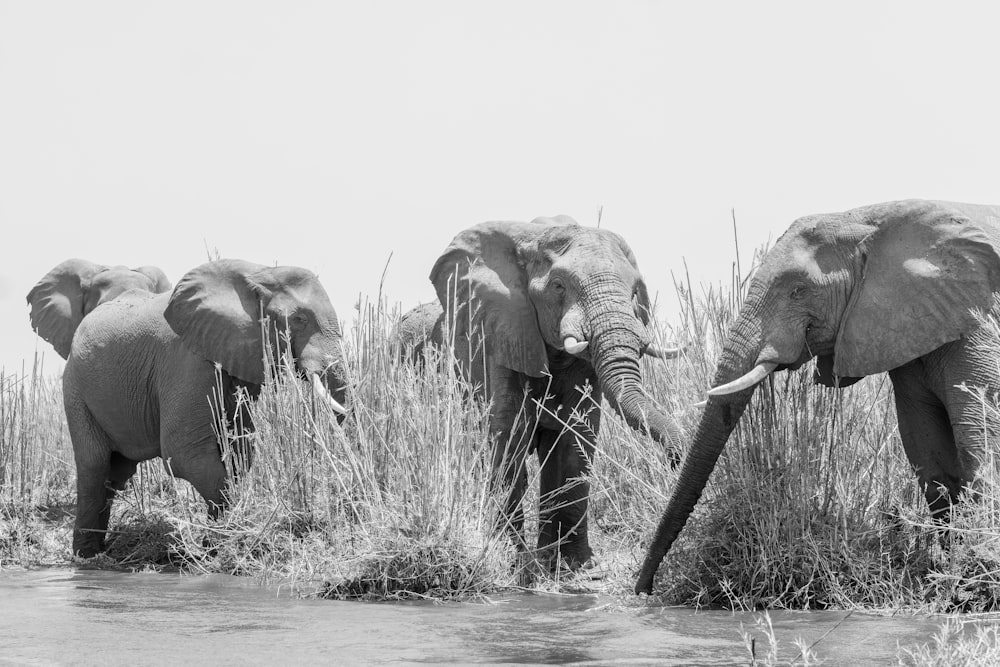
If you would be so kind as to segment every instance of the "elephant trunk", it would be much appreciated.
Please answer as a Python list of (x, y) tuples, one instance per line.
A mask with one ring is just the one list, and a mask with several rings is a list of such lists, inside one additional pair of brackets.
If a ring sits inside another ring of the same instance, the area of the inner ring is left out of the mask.
[[(635, 593), (651, 593), (655, 573), (688, 519), (701, 495), (724, 447), (749, 402), (754, 390), (753, 386), (731, 394), (710, 397), (704, 411), (691, 446), (686, 455), (670, 498), (648, 549), (635, 586)], [(760, 300), (749, 300), (728, 334), (712, 386), (726, 384), (746, 374), (755, 364), (762, 345), (761, 322), (758, 305)]]
[(644, 345), (641, 332), (643, 326), (634, 313), (628, 299), (600, 298), (590, 299), (590, 304), (601, 304), (600, 308), (591, 309), (589, 319), (593, 331), (591, 352), (594, 368), (606, 396), (611, 404), (631, 428), (643, 433), (648, 433), (656, 441), (666, 446), (672, 457), (679, 458), (681, 435), (678, 427), (642, 390), (642, 379), (640, 365), (641, 350)]

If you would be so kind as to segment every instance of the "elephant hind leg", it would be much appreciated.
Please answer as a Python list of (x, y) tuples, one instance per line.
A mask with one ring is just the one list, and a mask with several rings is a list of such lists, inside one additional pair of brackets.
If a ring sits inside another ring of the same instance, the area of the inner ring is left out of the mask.
[(112, 455), (110, 438), (97, 424), (86, 408), (67, 404), (68, 425), (73, 445), (77, 472), (77, 505), (73, 536), (73, 554), (89, 559), (104, 550), (104, 541), (114, 494), (109, 492), (108, 484), (112, 473)]
[(135, 473), (138, 462), (128, 458), (117, 452), (112, 452), (110, 456), (110, 463), (105, 484), (105, 503), (99, 518), (99, 529), (106, 534), (109, 523), (112, 504), (118, 493), (124, 489), (127, 483)]

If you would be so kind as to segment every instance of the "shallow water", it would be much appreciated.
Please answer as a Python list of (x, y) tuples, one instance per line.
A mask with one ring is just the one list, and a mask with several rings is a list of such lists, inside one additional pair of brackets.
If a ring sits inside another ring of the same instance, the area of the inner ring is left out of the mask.
[[(135, 574), (94, 570), (56, 568), (40, 570), (0, 572), (0, 663), (33, 664), (265, 664), (452, 663), (540, 663), (712, 665), (749, 663), (749, 655), (740, 636), (740, 622), (751, 630), (758, 615), (670, 608), (611, 609), (608, 598), (595, 595), (518, 595), (487, 603), (369, 603), (295, 599), (284, 591), (259, 587), (244, 579), (219, 575)], [(828, 664), (877, 665), (895, 663), (899, 646), (913, 646), (928, 641), (941, 620), (907, 617), (887, 618), (831, 612), (771, 612), (782, 662), (789, 662), (799, 653), (792, 643), (797, 636), (810, 643), (828, 633), (813, 650)], [(756, 630), (759, 657), (767, 653), (767, 640)]]

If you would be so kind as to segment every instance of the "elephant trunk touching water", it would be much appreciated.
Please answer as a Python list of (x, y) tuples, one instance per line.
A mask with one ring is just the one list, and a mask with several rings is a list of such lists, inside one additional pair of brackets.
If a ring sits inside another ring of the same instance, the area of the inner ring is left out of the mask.
[(967, 485), (975, 482), (987, 444), (1000, 433), (996, 418), (978, 406), (974, 391), (962, 391), (963, 386), (983, 388), (992, 396), (1000, 389), (1000, 373), (993, 357), (1000, 343), (995, 330), (981, 325), (976, 314), (1000, 315), (995, 299), (1000, 287), (1000, 207), (912, 200), (867, 206), (842, 213), (809, 216), (796, 221), (767, 254), (753, 278), (745, 302), (727, 336), (702, 418), (646, 555), (634, 590), (651, 593), (655, 572), (694, 509), (721, 452), (746, 407), (756, 386), (774, 371), (796, 368), (816, 356), (815, 382), (832, 387), (847, 387), (865, 375), (888, 372), (892, 382), (901, 441), (935, 519), (946, 522), (950, 508)]

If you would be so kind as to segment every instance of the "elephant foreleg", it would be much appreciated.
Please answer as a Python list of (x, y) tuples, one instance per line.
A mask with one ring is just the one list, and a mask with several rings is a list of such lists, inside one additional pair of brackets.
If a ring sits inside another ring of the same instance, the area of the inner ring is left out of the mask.
[(540, 498), (538, 547), (541, 559), (548, 561), (553, 569), (563, 560), (572, 570), (586, 566), (593, 556), (588, 537), (588, 509), (590, 490), (589, 478), (594, 451), (595, 435), (587, 424), (578, 421), (571, 423), (571, 427), (560, 431), (545, 429), (539, 431), (538, 455), (540, 464)]
[(491, 495), (499, 503), (498, 527), (508, 532), (518, 549), (526, 550), (523, 531), (524, 519), (523, 499), (527, 484), (527, 460), (535, 434), (535, 408), (519, 383), (517, 375), (511, 372), (509, 376), (494, 377), (494, 385), (498, 390), (494, 395), (491, 407), (490, 426), (493, 449)]
[(925, 371), (923, 360), (919, 359), (889, 372), (893, 383), (900, 435), (905, 452), (918, 477), (933, 518), (937, 521), (945, 523), (949, 522), (951, 506), (956, 502), (965, 482), (957, 451), (955, 437), (947, 410), (934, 391)]

